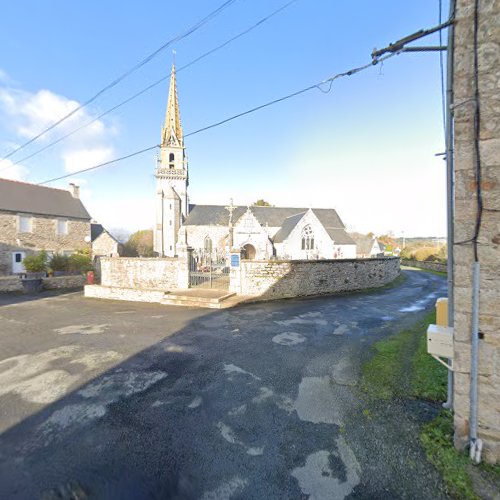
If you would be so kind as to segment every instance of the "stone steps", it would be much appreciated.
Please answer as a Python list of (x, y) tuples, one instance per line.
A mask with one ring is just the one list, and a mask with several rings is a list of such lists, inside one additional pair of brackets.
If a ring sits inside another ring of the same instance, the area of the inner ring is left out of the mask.
[(191, 289), (187, 292), (177, 291), (167, 293), (166, 292), (160, 304), (193, 307), (197, 307), (219, 309), (233, 305), (235, 301), (225, 302), (229, 299), (235, 297), (236, 294), (225, 291), (222, 292), (210, 291), (210, 294), (203, 290), (199, 291), (199, 294)]

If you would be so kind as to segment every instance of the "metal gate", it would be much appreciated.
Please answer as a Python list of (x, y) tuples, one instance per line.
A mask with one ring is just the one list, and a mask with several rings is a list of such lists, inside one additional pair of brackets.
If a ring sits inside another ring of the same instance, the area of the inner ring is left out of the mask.
[(227, 255), (222, 255), (215, 252), (205, 252), (196, 250), (191, 253), (190, 264), (189, 283), (191, 288), (206, 288), (224, 290), (229, 289), (229, 263)]

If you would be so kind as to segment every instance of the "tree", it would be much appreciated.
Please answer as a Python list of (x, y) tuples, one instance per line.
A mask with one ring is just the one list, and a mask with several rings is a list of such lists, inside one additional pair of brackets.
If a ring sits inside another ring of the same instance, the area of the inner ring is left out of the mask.
[(259, 199), (252, 205), (255, 206), (267, 206), (267, 207), (271, 206), (271, 204), (263, 199)]
[(142, 257), (154, 257), (153, 244), (153, 231), (148, 229), (149, 230), (141, 230), (137, 231), (130, 236), (127, 242), (124, 246), (124, 255), (126, 256), (133, 257), (137, 256)]

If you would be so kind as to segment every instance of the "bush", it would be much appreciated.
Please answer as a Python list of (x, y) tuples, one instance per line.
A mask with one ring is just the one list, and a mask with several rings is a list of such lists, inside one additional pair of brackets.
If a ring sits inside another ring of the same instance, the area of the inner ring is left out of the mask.
[(69, 257), (65, 255), (59, 254), (55, 253), (50, 260), (49, 264), (49, 268), (53, 271), (68, 271), (69, 263)]
[(24, 258), (23, 264), (27, 272), (37, 273), (38, 272), (46, 272), (47, 270), (48, 254), (44, 251), (42, 251), (37, 254), (29, 255)]
[(68, 257), (68, 271), (83, 274), (89, 271), (93, 270), (92, 260), (88, 254), (84, 252), (79, 252), (72, 255)]
[(414, 251), (414, 258), (419, 261), (426, 261), (432, 255), (436, 255), (438, 250), (437, 248), (433, 247), (421, 247)]

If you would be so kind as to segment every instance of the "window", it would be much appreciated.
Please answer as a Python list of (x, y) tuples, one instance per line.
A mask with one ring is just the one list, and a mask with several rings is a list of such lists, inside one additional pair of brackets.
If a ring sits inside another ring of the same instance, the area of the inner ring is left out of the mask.
[(169, 156), (169, 162), (173, 162), (175, 161), (175, 157), (174, 153), (170, 153)]
[(20, 253), (15, 253), (15, 262), (17, 263), (21, 263), (22, 261), (22, 254)]
[(314, 248), (314, 235), (312, 229), (310, 225), (308, 225), (303, 228), (302, 232), (302, 236), (301, 245), (302, 250), (313, 250)]
[(64, 235), (68, 234), (68, 221), (64, 219), (58, 219), (57, 221), (57, 225), (56, 234), (60, 235)]
[(32, 231), (32, 217), (30, 216), (22, 216), (20, 215), (18, 220), (19, 226), (19, 232), (24, 233), (31, 233)]

